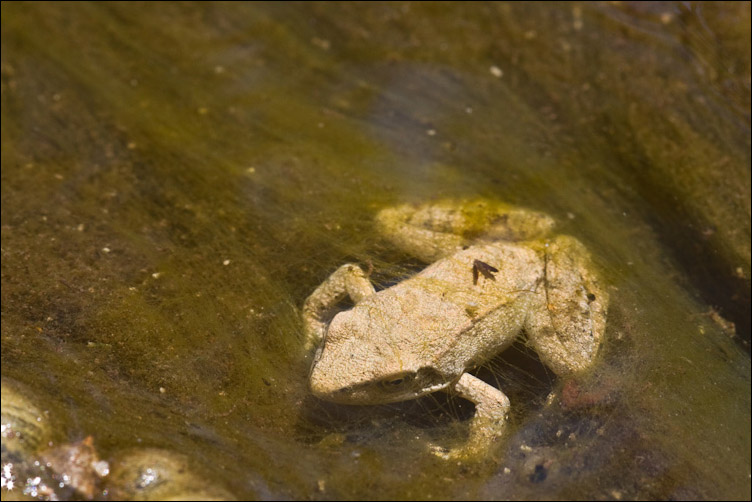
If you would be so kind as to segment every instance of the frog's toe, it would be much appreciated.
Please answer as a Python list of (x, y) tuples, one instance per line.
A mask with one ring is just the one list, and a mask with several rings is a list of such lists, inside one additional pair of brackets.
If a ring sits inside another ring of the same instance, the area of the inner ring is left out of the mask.
[(481, 461), (488, 457), (488, 448), (480, 448), (469, 446), (450, 448), (431, 444), (430, 449), (431, 453), (442, 460), (453, 462), (471, 463)]
[(448, 448), (439, 445), (431, 444), (429, 446), (429, 451), (434, 455), (445, 460), (451, 460), (452, 455), (452, 451)]

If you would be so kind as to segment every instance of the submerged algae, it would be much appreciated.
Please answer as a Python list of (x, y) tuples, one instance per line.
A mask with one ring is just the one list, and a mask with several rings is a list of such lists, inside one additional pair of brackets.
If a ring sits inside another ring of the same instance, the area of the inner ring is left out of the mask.
[[(749, 4), (455, 4), (161, 4), (157, 5), (2, 3), (2, 371), (65, 410), (60, 435), (71, 441), (92, 433), (105, 456), (136, 445), (182, 452), (239, 498), (609, 498), (746, 498), (749, 492), (749, 359), (713, 320), (714, 307), (748, 333), (749, 262), (749, 143), (748, 91), (749, 61)], [(440, 197), (493, 197), (555, 215), (564, 231), (584, 241), (614, 287), (603, 364), (573, 389), (560, 386), (521, 345), (516, 354), (496, 361), (483, 377), (504, 379), (515, 407), (510, 433), (495, 462), (477, 470), (439, 463), (424, 455), (426, 442), (463, 435), (468, 403), (439, 398), (373, 410), (325, 405), (308, 396), (299, 309), (308, 293), (343, 261), (373, 262), (377, 284), (392, 285), (416, 268), (373, 234), (372, 215), (389, 204)]]

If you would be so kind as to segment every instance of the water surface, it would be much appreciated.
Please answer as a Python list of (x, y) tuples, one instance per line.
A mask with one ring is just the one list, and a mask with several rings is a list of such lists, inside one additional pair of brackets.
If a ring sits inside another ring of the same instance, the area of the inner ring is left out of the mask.
[[(2, 12), (2, 376), (23, 383), (56, 419), (61, 442), (93, 435), (100, 454), (116, 463), (119, 451), (136, 446), (161, 447), (189, 455), (205, 478), (243, 499), (457, 498), (516, 499), (750, 498), (749, 294), (750, 260), (750, 3), (301, 3), (72, 4), (3, 2)], [(376, 285), (389, 285), (421, 267), (382, 241), (373, 231), (372, 216), (385, 205), (445, 197), (490, 197), (546, 212), (558, 220), (560, 230), (586, 242), (611, 286), (612, 305), (602, 361), (593, 373), (574, 383), (559, 382), (522, 343), (478, 374), (507, 391), (514, 404), (509, 434), (493, 458), (472, 466), (447, 463), (428, 454), (427, 442), (449, 442), (463, 437), (470, 404), (440, 396), (397, 405), (358, 408), (326, 404), (309, 397), (299, 315), (302, 302), (324, 278), (345, 261), (373, 264)]]

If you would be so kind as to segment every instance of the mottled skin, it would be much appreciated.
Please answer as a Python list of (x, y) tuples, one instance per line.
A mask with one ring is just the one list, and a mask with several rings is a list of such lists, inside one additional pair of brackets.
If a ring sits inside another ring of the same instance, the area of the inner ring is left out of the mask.
[[(378, 231), (399, 248), (431, 265), (416, 275), (388, 289), (376, 292), (361, 267), (351, 264), (342, 265), (306, 299), (303, 312), (308, 348), (318, 347), (310, 374), (310, 389), (320, 399), (349, 404), (378, 404), (412, 399), (438, 389), (454, 393), (475, 403), (476, 411), (471, 421), (469, 442), (451, 451), (436, 447), (433, 451), (447, 458), (480, 458), (503, 432), (510, 404), (504, 392), (467, 373), (511, 345), (522, 331), (543, 362), (558, 375), (568, 375), (587, 369), (594, 361), (603, 337), (608, 299), (584, 246), (573, 237), (550, 235), (555, 222), (544, 214), (485, 200), (443, 201), (421, 206), (406, 205), (382, 210), (376, 218)], [(338, 305), (348, 295), (355, 307), (335, 314)], [(495, 268), (497, 272), (478, 273), (476, 260)]]

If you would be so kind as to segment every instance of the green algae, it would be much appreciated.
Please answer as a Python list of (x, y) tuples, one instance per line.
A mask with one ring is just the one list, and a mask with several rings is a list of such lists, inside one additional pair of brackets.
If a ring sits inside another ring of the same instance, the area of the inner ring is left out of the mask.
[[(207, 482), (224, 486), (239, 498), (749, 498), (749, 362), (744, 343), (716, 313), (735, 321), (739, 335), (749, 332), (749, 4), (742, 4), (513, 4), (78, 4), (2, 3), (2, 373), (24, 384), (57, 414), (58, 432), (73, 440), (92, 434), (105, 458), (138, 445), (185, 453), (204, 471)], [(509, 438), (493, 460), (476, 467), (446, 465), (426, 452), (427, 440), (442, 442), (462, 435), (468, 404), (438, 396), (390, 407), (338, 407), (315, 401), (307, 392), (299, 308), (309, 293), (344, 261), (372, 262), (376, 284), (388, 285), (419, 267), (379, 240), (373, 232), (373, 215), (386, 204), (443, 197), (488, 197), (546, 212), (586, 244), (612, 284), (612, 304), (602, 366), (576, 385), (598, 397), (595, 404), (581, 404), (523, 348), (500, 359), (484, 375), (507, 390), (514, 406)]]

